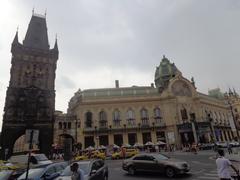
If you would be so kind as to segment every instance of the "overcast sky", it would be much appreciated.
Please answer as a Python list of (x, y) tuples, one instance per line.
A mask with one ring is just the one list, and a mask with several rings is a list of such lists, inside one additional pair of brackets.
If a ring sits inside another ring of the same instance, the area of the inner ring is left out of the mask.
[(114, 87), (114, 80), (119, 79), (120, 86), (145, 85), (150, 85), (154, 80), (155, 67), (159, 65), (163, 54), (174, 63), (187, 79), (194, 77), (198, 91), (205, 93), (210, 89), (219, 87), (224, 91), (233, 86), (238, 92), (240, 88), (239, 70), (240, 66), (240, 0), (234, 0), (118, 0), (5, 0), (1, 0), (0, 5), (0, 55), (1, 59), (0, 72), (0, 127), (4, 107), (6, 91), (10, 77), (11, 54), (10, 48), (18, 25), (19, 27), (19, 39), (21, 43), (24, 38), (31, 17), (33, 6), (35, 9), (35, 13), (44, 14), (47, 8), (47, 23), (50, 47), (53, 47), (56, 33), (58, 37), (59, 53), (59, 59), (56, 75), (56, 110), (66, 111), (69, 100), (78, 89)]

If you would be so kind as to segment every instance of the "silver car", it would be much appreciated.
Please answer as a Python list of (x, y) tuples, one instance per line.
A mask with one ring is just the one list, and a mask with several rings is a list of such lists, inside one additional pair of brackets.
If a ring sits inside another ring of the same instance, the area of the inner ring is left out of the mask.
[[(79, 166), (79, 167), (84, 173), (84, 180), (107, 180), (108, 178), (108, 168), (104, 161), (103, 160), (95, 159), (96, 160), (81, 161), (77, 162)], [(71, 177), (72, 173), (70, 169), (70, 166), (72, 165), (70, 165), (66, 167), (59, 177), (54, 180), (71, 180)]]

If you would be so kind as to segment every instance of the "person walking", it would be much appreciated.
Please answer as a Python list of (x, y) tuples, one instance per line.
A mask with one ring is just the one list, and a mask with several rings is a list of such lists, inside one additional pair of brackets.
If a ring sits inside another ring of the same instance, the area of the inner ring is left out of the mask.
[(228, 153), (230, 154), (234, 153), (232, 151), (232, 146), (229, 142), (227, 145)]
[(80, 169), (78, 163), (74, 163), (70, 166), (71, 172), (72, 170), (71, 180), (84, 180), (84, 174), (83, 170)]
[(239, 176), (239, 170), (236, 169), (229, 160), (224, 157), (224, 150), (220, 149), (218, 151), (219, 156), (216, 161), (218, 175), (220, 179), (221, 180), (231, 180), (231, 177), (229, 167), (230, 167), (235, 171), (238, 176)]

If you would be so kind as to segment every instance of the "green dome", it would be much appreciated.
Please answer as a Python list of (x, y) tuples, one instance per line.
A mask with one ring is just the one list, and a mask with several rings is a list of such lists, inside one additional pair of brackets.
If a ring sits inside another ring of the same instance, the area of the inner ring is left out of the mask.
[(160, 64), (156, 69), (155, 74), (155, 86), (159, 88), (165, 88), (168, 84), (169, 80), (174, 77), (179, 72), (174, 63), (171, 63), (164, 55), (163, 58)]

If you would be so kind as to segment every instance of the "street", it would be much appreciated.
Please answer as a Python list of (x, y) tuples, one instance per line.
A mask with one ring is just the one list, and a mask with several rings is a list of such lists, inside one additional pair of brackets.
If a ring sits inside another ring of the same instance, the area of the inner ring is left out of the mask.
[[(191, 168), (191, 170), (189, 174), (178, 176), (173, 179), (187, 179), (192, 180), (190, 179), (199, 180), (217, 180), (218, 178), (217, 173), (214, 156), (217, 153), (215, 153), (211, 151), (202, 151), (196, 155), (188, 152), (188, 153), (183, 152), (165, 153), (167, 155), (173, 158), (181, 159), (186, 161), (190, 164)], [(168, 178), (163, 175), (158, 174), (144, 173), (138, 173), (137, 175), (131, 176), (126, 173), (128, 172), (123, 171), (121, 167), (122, 163), (122, 160), (108, 160), (105, 162), (107, 162), (109, 169), (109, 180), (123, 180), (121, 179), (130, 180), (138, 180), (136, 179), (142, 180), (153, 179), (151, 180), (158, 179), (166, 180), (170, 178)]]

